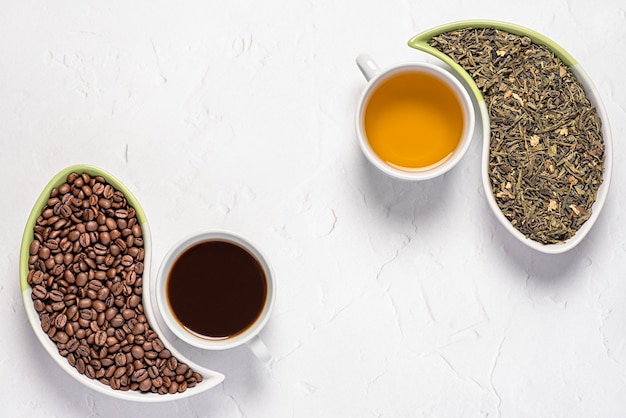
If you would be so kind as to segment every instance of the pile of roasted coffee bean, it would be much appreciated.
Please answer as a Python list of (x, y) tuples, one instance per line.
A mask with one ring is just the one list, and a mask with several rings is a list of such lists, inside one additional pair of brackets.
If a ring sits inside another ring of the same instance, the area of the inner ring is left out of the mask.
[(102, 177), (71, 173), (64, 184), (52, 190), (46, 205), (37, 219), (30, 250), (28, 282), (32, 288), (32, 300), (40, 318), (43, 331), (56, 343), (58, 350), (78, 372), (118, 390), (136, 390), (161, 394), (181, 392), (196, 385), (202, 379), (201, 375), (173, 356), (147, 322), (142, 303), (144, 250), (142, 232), (133, 207), (129, 205), (123, 193), (117, 190)]

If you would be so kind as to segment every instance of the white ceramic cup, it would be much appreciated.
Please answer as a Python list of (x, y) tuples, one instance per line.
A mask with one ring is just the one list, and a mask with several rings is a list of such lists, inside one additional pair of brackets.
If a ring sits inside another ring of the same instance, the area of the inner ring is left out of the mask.
[[(191, 345), (204, 349), (215, 350), (223, 350), (246, 344), (259, 359), (268, 363), (272, 361), (272, 357), (266, 346), (259, 337), (259, 333), (268, 320), (274, 304), (276, 291), (274, 275), (272, 269), (265, 256), (260, 252), (258, 248), (242, 237), (232, 232), (224, 231), (209, 231), (194, 234), (187, 237), (175, 244), (166, 255), (158, 271), (156, 285), (156, 298), (157, 308), (167, 327), (180, 339)], [(169, 273), (178, 257), (188, 249), (206, 241), (219, 241), (233, 243), (243, 248), (257, 260), (262, 268), (267, 282), (267, 293), (264, 305), (260, 314), (254, 322), (239, 334), (223, 339), (217, 339), (205, 338), (188, 330), (179, 323), (169, 304), (167, 294), (167, 284)]]
[[(359, 145), (366, 158), (376, 167), (385, 173), (393, 177), (404, 180), (424, 180), (436, 177), (448, 171), (458, 163), (466, 152), (472, 138), (475, 124), (475, 116), (472, 101), (466, 89), (457, 78), (444, 69), (428, 63), (409, 63), (397, 65), (384, 70), (381, 70), (371, 57), (365, 54), (360, 54), (356, 59), (357, 65), (368, 82), (359, 99), (356, 115), (356, 128)], [(446, 158), (436, 163), (423, 168), (407, 169), (389, 164), (377, 155), (370, 145), (365, 131), (364, 116), (370, 97), (381, 83), (393, 76), (409, 72), (416, 72), (427, 73), (443, 81), (453, 92), (461, 106), (464, 123), (461, 137), (455, 150)]]

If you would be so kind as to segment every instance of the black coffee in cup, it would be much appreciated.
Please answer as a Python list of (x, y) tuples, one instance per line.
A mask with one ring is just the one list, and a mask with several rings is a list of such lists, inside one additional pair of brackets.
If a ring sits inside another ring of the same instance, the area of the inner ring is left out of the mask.
[(167, 278), (166, 289), (167, 300), (176, 319), (182, 327), (202, 338), (222, 340), (233, 337), (241, 333), (256, 322), (262, 312), (267, 299), (268, 289), (267, 279), (263, 268), (255, 256), (236, 243), (218, 239), (200, 242), (185, 250), (174, 262)]

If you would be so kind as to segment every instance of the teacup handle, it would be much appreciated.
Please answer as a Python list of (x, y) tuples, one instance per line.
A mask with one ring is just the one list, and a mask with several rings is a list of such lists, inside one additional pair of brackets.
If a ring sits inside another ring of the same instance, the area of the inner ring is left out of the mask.
[(360, 54), (356, 59), (356, 63), (358, 67), (367, 81), (368, 81), (380, 73), (380, 69), (370, 56), (366, 54)]
[(246, 343), (255, 356), (260, 360), (268, 364), (272, 362), (273, 358), (268, 348), (263, 342), (257, 334), (256, 336), (246, 342)]

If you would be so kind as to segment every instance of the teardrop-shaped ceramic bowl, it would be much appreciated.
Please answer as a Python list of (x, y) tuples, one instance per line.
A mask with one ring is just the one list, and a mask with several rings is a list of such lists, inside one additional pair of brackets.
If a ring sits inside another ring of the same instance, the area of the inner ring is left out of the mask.
[[(148, 222), (145, 214), (138, 201), (123, 183), (107, 172), (99, 168), (88, 165), (73, 165), (62, 170), (52, 178), (42, 191), (33, 208), (27, 221), (22, 240), (20, 252), (20, 283), (25, 308), (28, 319), (38, 339), (50, 356), (65, 372), (84, 385), (95, 391), (117, 398), (141, 402), (160, 402), (181, 399), (201, 393), (221, 383), (225, 377), (221, 374), (196, 364), (188, 359), (174, 347), (159, 323), (152, 306), (152, 302), (149, 292), (154, 287), (151, 282), (150, 270), (151, 260), (151, 237)], [(145, 256), (144, 262), (143, 283), (144, 291), (142, 301), (144, 308), (144, 312), (152, 329), (158, 333), (160, 338), (175, 357), (186, 363), (193, 369), (202, 375), (203, 380), (194, 387), (179, 393), (162, 395), (129, 390), (129, 391), (115, 390), (97, 380), (91, 379), (80, 373), (68, 363), (67, 359), (59, 354), (56, 345), (42, 329), (39, 316), (34, 307), (31, 297), (32, 290), (27, 280), (29, 270), (28, 265), (30, 243), (34, 237), (33, 230), (37, 219), (50, 196), (51, 191), (65, 182), (68, 175), (73, 172), (87, 173), (91, 176), (102, 176), (109, 183), (124, 194), (130, 205), (135, 209), (137, 218), (142, 228)]]
[[(483, 128), (482, 175), (482, 181), (488, 203), (497, 219), (512, 235), (527, 246), (543, 253), (554, 254), (566, 252), (578, 245), (588, 233), (598, 218), (601, 212), (608, 194), (612, 171), (613, 149), (612, 138), (607, 114), (597, 90), (579, 63), (563, 48), (547, 37), (533, 30), (517, 25), (500, 21), (482, 20), (465, 20), (442, 25), (423, 32), (415, 36), (408, 41), (409, 46), (428, 53), (440, 59), (449, 65), (465, 82), (475, 97), (477, 101)], [(602, 132), (605, 148), (603, 182), (598, 190), (596, 200), (592, 207), (592, 215), (580, 228), (574, 236), (565, 241), (552, 244), (543, 244), (528, 238), (514, 227), (504, 215), (498, 206), (492, 192), (489, 176), (490, 124), (488, 109), (483, 96), (475, 82), (467, 72), (449, 56), (428, 44), (432, 38), (446, 32), (467, 28), (492, 28), (502, 30), (514, 34), (528, 37), (536, 44), (544, 46), (549, 49), (568, 66), (572, 73), (581, 83), (587, 96), (595, 107), (602, 123)]]

